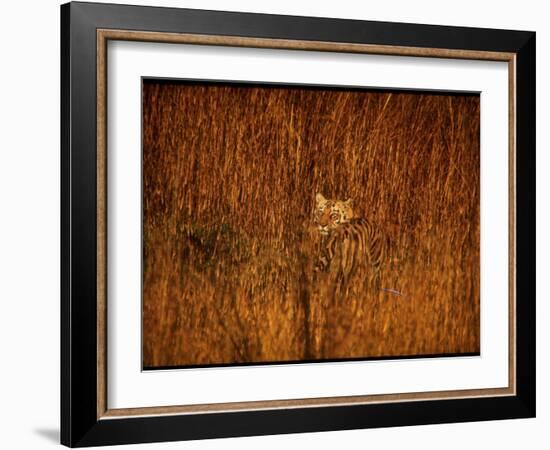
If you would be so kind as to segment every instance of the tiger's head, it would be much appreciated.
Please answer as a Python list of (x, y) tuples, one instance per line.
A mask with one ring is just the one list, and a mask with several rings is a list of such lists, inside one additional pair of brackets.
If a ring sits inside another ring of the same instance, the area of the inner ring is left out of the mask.
[(314, 217), (314, 221), (318, 228), (321, 235), (328, 235), (330, 231), (336, 229), (343, 223), (349, 222), (353, 217), (352, 200), (348, 199), (344, 201), (340, 200), (334, 200), (326, 199), (322, 194), (318, 193), (315, 198), (316, 203)]

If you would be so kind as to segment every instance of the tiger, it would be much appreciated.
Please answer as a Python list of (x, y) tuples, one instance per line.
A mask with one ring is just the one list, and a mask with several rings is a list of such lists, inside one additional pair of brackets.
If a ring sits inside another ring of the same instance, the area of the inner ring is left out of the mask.
[(333, 200), (327, 199), (321, 194), (317, 194), (315, 198), (316, 202), (314, 220), (319, 232), (324, 239), (321, 250), (321, 254), (315, 266), (315, 272), (329, 272), (334, 276), (336, 281), (341, 282), (343, 286), (347, 285), (352, 277), (362, 268), (366, 269), (369, 280), (376, 288), (380, 288), (380, 275), (381, 267), (386, 257), (387, 242), (381, 230), (367, 219), (355, 216), (352, 199), (343, 200)]

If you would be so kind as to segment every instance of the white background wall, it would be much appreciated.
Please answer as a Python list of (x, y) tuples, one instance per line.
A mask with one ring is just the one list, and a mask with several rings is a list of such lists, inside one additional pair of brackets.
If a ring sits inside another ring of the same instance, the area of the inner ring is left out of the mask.
[[(0, 449), (39, 449), (56, 445), (58, 441), (59, 405), (59, 13), (59, 0), (6, 1), (2, 6), (0, 29), (1, 64), (0, 79), (0, 296)], [(516, 449), (522, 446), (535, 449), (546, 448), (550, 445), (550, 388), (546, 381), (550, 374), (550, 327), (544, 325), (549, 316), (548, 291), (544, 283), (550, 271), (550, 264), (544, 253), (550, 250), (548, 233), (550, 218), (545, 207), (550, 177), (542, 171), (549, 167), (550, 134), (548, 130), (550, 92), (548, 87), (550, 43), (550, 15), (543, 2), (533, 0), (488, 2), (465, 0), (459, 2), (387, 0), (381, 2), (280, 0), (258, 2), (253, 0), (147, 1), (132, 0), (128, 3), (198, 8), (375, 20), (533, 30), (537, 32), (537, 231), (537, 301), (538, 415), (537, 419), (307, 434), (146, 445), (135, 448), (227, 449), (280, 448), (359, 448), (454, 449), (475, 448)]]

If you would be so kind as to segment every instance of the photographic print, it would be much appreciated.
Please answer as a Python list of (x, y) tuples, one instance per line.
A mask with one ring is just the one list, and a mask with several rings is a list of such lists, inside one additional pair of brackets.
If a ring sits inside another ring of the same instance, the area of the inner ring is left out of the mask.
[(479, 93), (393, 90), (365, 88), (154, 79), (142, 79), (142, 361), (144, 370), (227, 365), (315, 362), (422, 357), (479, 355), (480, 349), (480, 100)]
[(61, 120), (60, 441), (73, 447), (376, 428), (536, 417), (535, 293), (536, 33), (526, 31), (106, 4), (74, 3), (61, 5)]

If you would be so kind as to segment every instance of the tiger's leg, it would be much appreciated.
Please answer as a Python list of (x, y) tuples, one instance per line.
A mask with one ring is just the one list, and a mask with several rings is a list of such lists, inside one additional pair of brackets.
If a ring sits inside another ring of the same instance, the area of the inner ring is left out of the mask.
[(376, 267), (372, 269), (374, 270), (373, 278), (373, 287), (378, 293), (381, 289), (381, 279), (380, 268)]
[(354, 291), (356, 287), (355, 285), (357, 281), (355, 277), (357, 273), (360, 260), (361, 247), (356, 239), (347, 238), (343, 240), (342, 249), (342, 268), (344, 293), (347, 297), (350, 293), (350, 291)]
[(334, 303), (341, 297), (343, 288), (345, 284), (345, 274), (343, 267), (344, 259), (345, 255), (341, 239), (337, 239), (336, 234), (329, 242), (327, 246), (327, 251), (330, 252), (330, 261), (328, 265), (328, 272), (327, 280), (330, 286), (330, 297)]

